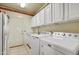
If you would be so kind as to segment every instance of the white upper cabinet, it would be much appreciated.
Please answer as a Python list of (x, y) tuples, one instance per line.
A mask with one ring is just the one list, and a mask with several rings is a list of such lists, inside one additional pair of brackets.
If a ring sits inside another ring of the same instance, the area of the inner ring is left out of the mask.
[[(58, 22), (63, 21), (63, 17), (64, 19), (63, 14), (63, 3), (55, 3), (53, 4), (52, 5), (52, 12), (53, 10), (52, 14), (54, 13), (54, 16), (53, 23), (57, 23)], [(55, 9), (53, 9), (53, 8), (54, 8)], [(53, 15), (52, 16), (53, 18)]]
[(31, 23), (33, 24), (31, 24), (33, 28), (35, 25), (35, 15), (34, 18), (33, 16), (31, 21), (33, 21)]
[(52, 23), (59, 23), (59, 22), (72, 20), (79, 19), (79, 3), (51, 3), (53, 4), (49, 4), (42, 10), (32, 18), (32, 27), (38, 26), (45, 25)]
[(69, 19), (72, 19), (70, 20), (75, 19), (73, 20), (78, 19), (79, 19), (79, 3), (69, 3)]
[(51, 4), (50, 4), (46, 6), (44, 10), (45, 10), (45, 24), (50, 24), (51, 22)]
[(44, 9), (39, 12), (40, 16), (39, 14), (40, 21), (40, 24), (38, 25), (44, 25)]
[(36, 26), (39, 26), (40, 22), (40, 14), (39, 12), (36, 16)]
[(32, 18), (32, 27), (43, 25), (44, 25), (44, 9), (42, 10), (38, 13)]
[(68, 21), (69, 19), (69, 3), (64, 3), (64, 21)]
[(55, 19), (55, 3), (52, 3), (51, 6), (52, 8), (51, 9), (52, 13), (51, 11), (52, 15), (51, 13), (52, 24), (54, 19)]
[(64, 6), (64, 20), (69, 21), (70, 20), (74, 20), (79, 19), (79, 4), (77, 3), (65, 3)]

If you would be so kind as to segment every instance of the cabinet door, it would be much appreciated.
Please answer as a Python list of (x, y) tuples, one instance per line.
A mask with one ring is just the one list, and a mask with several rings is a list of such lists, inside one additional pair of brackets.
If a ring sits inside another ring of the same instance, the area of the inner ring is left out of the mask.
[(35, 55), (39, 55), (39, 38), (34, 38), (31, 40), (32, 46), (32, 54)]
[(52, 3), (51, 7), (52, 6), (51, 10), (52, 12), (51, 16), (52, 20), (52, 24), (53, 22), (53, 21), (55, 18), (55, 3)]
[(40, 43), (40, 55), (44, 55), (44, 46), (43, 45), (45, 44)]
[(40, 24), (38, 25), (44, 25), (44, 10), (45, 9), (41, 10), (39, 14), (40, 14), (40, 18), (39, 16), (40, 20)]
[(63, 21), (63, 3), (55, 3), (54, 6), (54, 11), (55, 9), (54, 13), (55, 12), (54, 16), (55, 16), (53, 21), (54, 23), (57, 22)]
[(33, 16), (31, 22), (32, 20), (31, 24), (32, 22), (31, 26), (34, 27), (34, 18)]
[(37, 26), (37, 16), (35, 16), (34, 19), (34, 27)]
[(47, 5), (49, 6), (46, 6), (44, 10), (45, 10), (45, 24), (47, 24), (51, 23), (51, 4)]
[(35, 27), (36, 25), (36, 17), (35, 15), (32, 19), (32, 27)]
[(79, 3), (69, 3), (69, 19), (78, 19), (79, 17)]
[(69, 19), (69, 3), (64, 3), (64, 21), (68, 21)]
[(40, 14), (39, 12), (36, 16), (36, 26), (39, 26), (40, 22)]

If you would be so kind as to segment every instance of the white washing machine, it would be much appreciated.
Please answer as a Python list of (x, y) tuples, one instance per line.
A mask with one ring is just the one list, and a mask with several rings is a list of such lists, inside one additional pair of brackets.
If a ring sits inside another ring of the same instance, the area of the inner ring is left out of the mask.
[(79, 54), (79, 33), (72, 33), (58, 32), (54, 32), (52, 36), (52, 41), (53, 45), (56, 50), (61, 52), (67, 55), (70, 55)]
[(51, 41), (52, 41), (52, 36), (49, 34), (47, 34), (40, 37), (40, 55), (61, 55), (64, 54), (60, 52), (55, 49)]
[(40, 55), (63, 55), (63, 53), (59, 51), (58, 51), (54, 48), (53, 44), (48, 43), (50, 42), (41, 41), (40, 44)]

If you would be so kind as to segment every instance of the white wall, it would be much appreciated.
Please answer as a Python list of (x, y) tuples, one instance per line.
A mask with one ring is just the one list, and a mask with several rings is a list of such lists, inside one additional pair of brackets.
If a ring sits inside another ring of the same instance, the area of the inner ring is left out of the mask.
[(9, 35), (8, 39), (9, 37), (8, 42), (9, 47), (23, 44), (22, 34), (21, 34), (23, 30), (26, 30), (26, 32), (31, 32), (31, 26), (30, 28), (31, 24), (31, 20), (32, 16), (22, 14), (14, 12), (8, 11), (6, 11), (9, 16), (10, 17), (8, 27), (9, 25)]
[[(49, 26), (51, 25), (45, 26), (43, 26), (39, 28), (39, 32), (46, 32), (50, 31), (55, 32), (72, 32), (79, 33), (79, 22), (73, 22), (75, 23), (71, 22), (73, 23), (66, 23), (55, 25), (53, 25)], [(33, 32), (38, 33), (38, 28), (34, 28), (33, 31)]]

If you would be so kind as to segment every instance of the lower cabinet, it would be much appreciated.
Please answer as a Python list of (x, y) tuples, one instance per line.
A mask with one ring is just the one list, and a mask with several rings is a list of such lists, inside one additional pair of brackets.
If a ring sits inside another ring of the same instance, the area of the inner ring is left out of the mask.
[(39, 55), (39, 38), (36, 37), (32, 37), (31, 43), (32, 55)]

